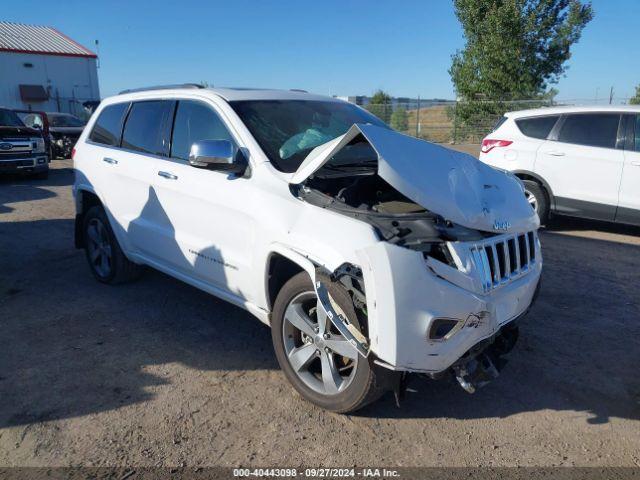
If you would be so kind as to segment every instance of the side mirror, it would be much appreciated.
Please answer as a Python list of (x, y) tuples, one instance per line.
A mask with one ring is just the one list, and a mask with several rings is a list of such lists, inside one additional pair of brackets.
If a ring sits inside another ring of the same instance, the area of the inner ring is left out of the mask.
[(247, 166), (238, 163), (235, 159), (233, 144), (228, 140), (202, 140), (193, 143), (190, 150), (189, 160), (189, 164), (195, 167), (228, 172), (237, 173), (243, 172)]

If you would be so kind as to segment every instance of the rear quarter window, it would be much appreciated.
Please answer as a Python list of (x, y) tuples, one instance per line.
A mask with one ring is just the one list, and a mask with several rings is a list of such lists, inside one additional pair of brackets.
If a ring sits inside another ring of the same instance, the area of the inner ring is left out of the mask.
[(516, 120), (515, 122), (518, 128), (525, 136), (538, 139), (546, 139), (559, 118), (559, 114), (554, 116), (544, 116), (532, 118), (528, 118)]
[(90, 134), (89, 139), (93, 142), (104, 145), (111, 146), (119, 146), (123, 120), (129, 104), (123, 103), (121, 104), (116, 104), (105, 107), (100, 114)]

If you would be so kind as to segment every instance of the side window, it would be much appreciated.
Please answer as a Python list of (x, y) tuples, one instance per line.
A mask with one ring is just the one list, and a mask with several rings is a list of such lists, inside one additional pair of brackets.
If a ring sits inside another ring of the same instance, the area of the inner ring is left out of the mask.
[(526, 136), (538, 139), (546, 139), (560, 116), (556, 115), (554, 116), (545, 116), (516, 120), (516, 124), (521, 132)]
[(204, 140), (228, 140), (235, 143), (231, 135), (223, 122), (212, 108), (202, 103), (196, 101), (180, 100), (176, 111), (171, 148), (171, 157), (188, 160), (190, 149), (192, 144), (197, 141)]
[(596, 114), (572, 114), (567, 116), (562, 126), (557, 139), (562, 142), (605, 148), (615, 148), (620, 115), (613, 113), (598, 113)]
[(634, 132), (635, 142), (634, 140), (635, 146), (635, 151), (640, 152), (640, 115), (636, 115), (635, 118), (635, 125)]
[(102, 110), (90, 134), (89, 139), (93, 142), (109, 146), (119, 146), (123, 119), (129, 104), (127, 103), (109, 105)]
[(134, 102), (127, 117), (124, 129), (122, 143), (122, 147), (131, 150), (161, 156), (168, 156), (169, 144), (169, 131), (171, 115), (173, 111), (174, 102), (162, 100), (146, 101)]

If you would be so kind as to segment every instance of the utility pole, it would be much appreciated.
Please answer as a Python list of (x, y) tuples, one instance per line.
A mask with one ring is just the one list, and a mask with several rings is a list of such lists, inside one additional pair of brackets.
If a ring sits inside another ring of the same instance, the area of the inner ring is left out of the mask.
[(420, 130), (420, 97), (418, 94), (417, 101), (416, 121), (416, 137), (419, 138)]

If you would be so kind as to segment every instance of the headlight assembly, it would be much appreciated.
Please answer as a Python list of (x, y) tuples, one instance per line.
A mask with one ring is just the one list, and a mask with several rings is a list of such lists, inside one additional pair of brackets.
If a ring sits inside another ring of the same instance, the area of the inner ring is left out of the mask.
[(37, 137), (31, 139), (32, 143), (32, 149), (33, 153), (44, 153), (45, 151), (45, 144), (43, 138), (39, 137)]

